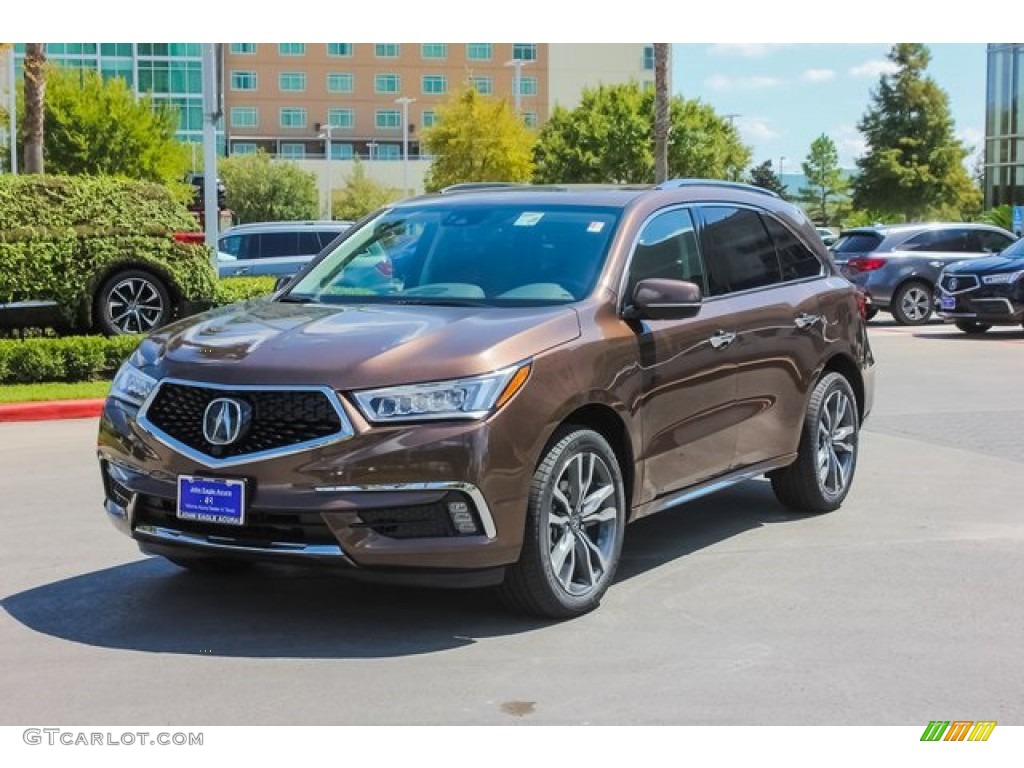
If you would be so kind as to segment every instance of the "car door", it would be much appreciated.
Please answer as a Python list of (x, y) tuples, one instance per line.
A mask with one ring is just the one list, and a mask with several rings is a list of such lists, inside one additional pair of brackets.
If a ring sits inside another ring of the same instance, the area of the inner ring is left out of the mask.
[(710, 302), (728, 301), (735, 338), (729, 348), (735, 371), (736, 396), (730, 413), (737, 426), (736, 446), (731, 467), (750, 467), (796, 451), (807, 393), (824, 350), (822, 311), (818, 299), (820, 283), (825, 274), (822, 263), (785, 225), (768, 213), (741, 206), (717, 205), (700, 207), (702, 239), (709, 269)]
[[(642, 380), (639, 406), (643, 447), (643, 480), (640, 500), (645, 502), (721, 474), (732, 462), (736, 438), (736, 419), (732, 413), (735, 391), (734, 367), (726, 340), (732, 327), (730, 300), (707, 302), (694, 317), (678, 320), (653, 320), (633, 321)], [(643, 227), (630, 260), (623, 293), (627, 304), (637, 282), (645, 278), (666, 278), (692, 281), (704, 289), (706, 278), (691, 211), (684, 207), (656, 213)]]

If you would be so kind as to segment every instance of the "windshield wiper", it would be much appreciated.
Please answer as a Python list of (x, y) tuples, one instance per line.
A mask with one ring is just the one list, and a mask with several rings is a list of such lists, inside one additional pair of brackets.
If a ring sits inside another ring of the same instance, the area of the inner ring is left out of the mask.
[(479, 299), (465, 299), (446, 297), (400, 297), (388, 302), (388, 304), (442, 306), (465, 307), (477, 307), (486, 306), (485, 300)]

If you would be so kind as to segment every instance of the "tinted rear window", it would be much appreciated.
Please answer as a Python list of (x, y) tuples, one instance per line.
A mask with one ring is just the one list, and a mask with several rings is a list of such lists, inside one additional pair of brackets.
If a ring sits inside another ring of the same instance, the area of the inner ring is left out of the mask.
[(873, 233), (851, 233), (842, 235), (832, 249), (836, 253), (863, 253), (873, 251), (882, 242), (882, 238), (879, 234)]

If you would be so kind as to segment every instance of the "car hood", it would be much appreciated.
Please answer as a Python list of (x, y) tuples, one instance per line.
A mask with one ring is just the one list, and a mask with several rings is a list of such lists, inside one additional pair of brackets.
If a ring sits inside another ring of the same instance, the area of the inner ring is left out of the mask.
[(1020, 256), (1014, 257), (1007, 257), (998, 255), (973, 259), (966, 262), (958, 262), (945, 268), (947, 274), (953, 273), (984, 274), (993, 274), (1024, 269), (1024, 257)]
[(141, 346), (136, 358), (159, 375), (224, 384), (283, 384), (324, 385), (343, 390), (385, 386), (474, 375), (499, 369), (581, 336), (578, 315), (570, 306), (513, 308), (365, 304), (338, 306), (282, 303), (258, 300), (213, 310), (181, 321), (152, 334)]

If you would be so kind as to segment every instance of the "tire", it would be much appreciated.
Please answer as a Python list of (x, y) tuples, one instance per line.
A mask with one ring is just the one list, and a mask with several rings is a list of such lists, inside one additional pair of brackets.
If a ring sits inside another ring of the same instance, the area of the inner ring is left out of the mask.
[(508, 569), (499, 593), (506, 605), (515, 610), (546, 618), (563, 619), (582, 615), (596, 608), (613, 579), (619, 562), (626, 518), (626, 501), (621, 469), (614, 451), (601, 435), (589, 429), (569, 426), (557, 430), (534, 475), (530, 490), (523, 547), (519, 561)]
[(781, 503), (793, 510), (806, 513), (821, 513), (835, 510), (841, 505), (849, 490), (855, 473), (859, 442), (859, 416), (854, 393), (848, 381), (841, 373), (829, 372), (816, 385), (809, 401), (796, 461), (787, 467), (771, 474), (772, 488)]
[(165, 324), (171, 319), (172, 305), (168, 291), (161, 280), (148, 272), (140, 270), (126, 270), (115, 273), (103, 283), (96, 295), (94, 303), (94, 316), (97, 329), (108, 336), (149, 332)]
[(926, 283), (914, 280), (904, 284), (895, 292), (890, 305), (890, 312), (899, 325), (921, 325), (927, 323), (933, 313), (933, 291)]
[(168, 561), (181, 568), (194, 573), (209, 575), (229, 575), (246, 571), (252, 567), (252, 562), (230, 558), (205, 556), (183, 557), (176, 557), (164, 556)]
[(974, 321), (956, 321), (956, 327), (963, 332), (970, 335), (979, 335), (988, 331), (992, 326), (989, 324), (973, 322)]
[(868, 321), (872, 320), (878, 313), (880, 311), (876, 308), (872, 307), (867, 309), (865, 315), (865, 320)]

